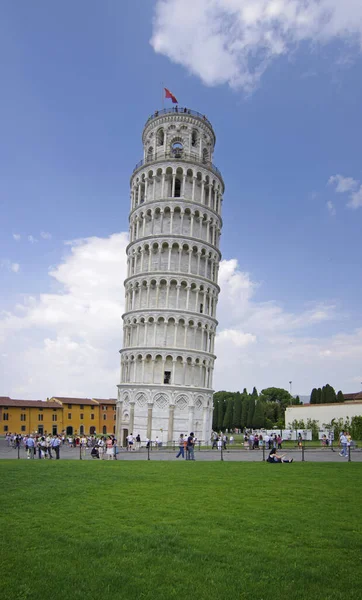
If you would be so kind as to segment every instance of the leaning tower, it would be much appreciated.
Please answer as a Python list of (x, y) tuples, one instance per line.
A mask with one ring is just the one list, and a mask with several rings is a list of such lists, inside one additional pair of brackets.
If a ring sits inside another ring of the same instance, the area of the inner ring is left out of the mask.
[(216, 138), (211, 124), (204, 115), (189, 109), (176, 107), (155, 112), (147, 119), (142, 136), (144, 155), (133, 171), (130, 182), (131, 192), (129, 243), (127, 250), (128, 273), (125, 282), (125, 312), (123, 316), (123, 348), (121, 352), (121, 378), (118, 390), (116, 430), (118, 441), (123, 443), (128, 432), (155, 440), (156, 436), (164, 443), (178, 438), (179, 434), (193, 431), (199, 440), (208, 443), (212, 427), (213, 393), (214, 343), (217, 323), (216, 310), (219, 291), (218, 283), (218, 271), (220, 259), (219, 242), (222, 223), (221, 212), (224, 183), (220, 172), (212, 163)]

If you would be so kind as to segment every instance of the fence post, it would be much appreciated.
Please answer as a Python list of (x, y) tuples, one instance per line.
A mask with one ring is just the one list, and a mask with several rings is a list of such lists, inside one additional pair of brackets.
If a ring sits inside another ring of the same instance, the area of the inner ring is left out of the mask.
[(223, 443), (221, 446), (221, 461), (223, 461), (224, 460), (223, 455)]
[(303, 462), (305, 461), (304, 454), (305, 447), (303, 443), (302, 448), (302, 462)]
[(265, 446), (264, 443), (262, 448), (263, 456), (262, 460), (264, 463), (265, 459)]
[(348, 462), (351, 462), (351, 447), (349, 444), (348, 449)]
[(148, 460), (150, 460), (150, 442), (148, 442), (147, 446), (148, 456)]
[(202, 441), (198, 440), (199, 450), (200, 452), (201, 448), (201, 442)]
[(17, 445), (18, 453), (18, 459), (20, 459), (20, 444)]
[(80, 460), (82, 460), (82, 446), (80, 442), (79, 446), (80, 454)]
[(117, 446), (115, 443), (114, 448), (114, 460), (117, 460)]

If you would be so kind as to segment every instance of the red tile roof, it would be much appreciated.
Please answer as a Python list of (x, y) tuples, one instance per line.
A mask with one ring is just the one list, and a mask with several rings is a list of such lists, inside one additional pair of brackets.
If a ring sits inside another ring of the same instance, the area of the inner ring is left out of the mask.
[(89, 405), (97, 405), (97, 402), (92, 399), (88, 398), (83, 398), (63, 397), (53, 396), (50, 400), (55, 400), (61, 402), (62, 404)]
[(113, 398), (104, 399), (94, 398), (92, 399), (100, 404), (109, 405), (115, 405), (117, 401), (116, 399), (111, 399)]
[(49, 402), (38, 400), (30, 400), (12, 399), (8, 397), (0, 397), (0, 406), (5, 406), (33, 408), (60, 408), (60, 404), (53, 402)]
[(344, 396), (345, 400), (352, 401), (358, 400), (362, 400), (362, 392), (357, 392), (359, 393), (354, 393), (344, 394)]

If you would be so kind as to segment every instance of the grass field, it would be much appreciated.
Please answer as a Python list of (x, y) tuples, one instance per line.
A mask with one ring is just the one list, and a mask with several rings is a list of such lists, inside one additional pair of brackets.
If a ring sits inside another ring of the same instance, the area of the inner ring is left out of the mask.
[(40, 597), (45, 600), (109, 598), (171, 600), (175, 598), (209, 599), (298, 600), (361, 598), (362, 581), (361, 552), (362, 464), (299, 463), (291, 465), (270, 465), (266, 463), (182, 463), (41, 461), (1, 461), (1, 563), (0, 600), (26, 600)]

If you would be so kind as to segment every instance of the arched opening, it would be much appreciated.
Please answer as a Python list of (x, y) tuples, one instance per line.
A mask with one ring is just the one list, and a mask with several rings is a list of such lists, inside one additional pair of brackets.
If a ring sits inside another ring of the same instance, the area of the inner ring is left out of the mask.
[(66, 431), (66, 435), (73, 435), (73, 427), (71, 426), (67, 426)]
[(96, 428), (95, 426), (91, 426), (90, 429), (90, 435), (94, 435), (96, 432)]
[(175, 181), (175, 192), (174, 197), (180, 197), (181, 195), (181, 180), (178, 178), (176, 178)]
[(157, 135), (157, 146), (163, 146), (164, 144), (164, 131), (162, 128), (158, 130)]
[(179, 158), (182, 156), (183, 146), (182, 142), (180, 141), (176, 141), (172, 143), (172, 153), (175, 158)]
[(80, 435), (84, 435), (84, 425), (81, 425), (80, 428)]
[(103, 434), (106, 434), (107, 432), (107, 426), (104, 425), (103, 428)]
[(192, 147), (196, 147), (198, 139), (198, 134), (197, 130), (193, 130), (192, 132), (192, 136), (191, 143)]
[(153, 148), (151, 145), (148, 149), (147, 154), (147, 161), (152, 161), (153, 157)]
[(209, 163), (209, 153), (207, 149), (208, 148), (204, 148), (202, 154), (202, 158), (204, 164), (205, 162), (205, 165), (208, 161)]

